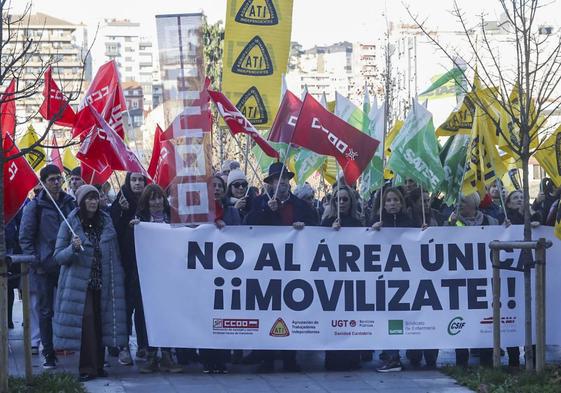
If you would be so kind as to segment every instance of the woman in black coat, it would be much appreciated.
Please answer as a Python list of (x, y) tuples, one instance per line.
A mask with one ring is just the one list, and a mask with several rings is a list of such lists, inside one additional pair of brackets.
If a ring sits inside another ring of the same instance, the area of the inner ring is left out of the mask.
[[(339, 230), (342, 227), (362, 227), (363, 225), (358, 212), (358, 204), (355, 197), (355, 193), (346, 186), (341, 186), (335, 190), (331, 199), (328, 213), (321, 222), (321, 226), (326, 227), (331, 227), (335, 230)], [(332, 371), (348, 371), (360, 368), (361, 351), (345, 350), (332, 350), (325, 353), (325, 369)]]
[[(398, 189), (393, 187), (385, 189), (382, 196), (382, 212), (381, 219), (372, 225), (372, 230), (379, 230), (385, 227), (413, 227), (413, 223), (412, 221), (406, 212), (406, 205), (404, 197)], [(386, 350), (388, 351), (383, 351), (382, 356), (384, 359), (384, 364), (376, 370), (380, 372), (387, 372), (402, 371), (402, 366), (400, 360), (399, 350)], [(377, 212), (373, 212), (374, 217)]]

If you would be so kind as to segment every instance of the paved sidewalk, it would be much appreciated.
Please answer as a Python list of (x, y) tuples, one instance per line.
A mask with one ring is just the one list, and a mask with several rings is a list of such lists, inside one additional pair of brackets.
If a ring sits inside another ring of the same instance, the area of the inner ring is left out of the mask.
[[(169, 393), (178, 392), (201, 393), (258, 393), (273, 392), (286, 393), (323, 392), (338, 393), (371, 392), (406, 393), (447, 392), (452, 393), (469, 392), (470, 390), (460, 386), (452, 379), (435, 370), (428, 371), (407, 369), (399, 373), (381, 374), (374, 371), (379, 364), (378, 357), (379, 352), (375, 352), (374, 361), (363, 363), (361, 369), (353, 372), (326, 372), (323, 367), (323, 352), (303, 351), (299, 353), (299, 361), (304, 369), (302, 373), (294, 373), (254, 374), (255, 366), (231, 365), (229, 375), (204, 375), (200, 364), (186, 365), (184, 373), (175, 375), (159, 373), (150, 375), (141, 375), (135, 366), (124, 367), (119, 365), (115, 357), (108, 357), (110, 366), (107, 370), (111, 377), (91, 381), (85, 384), (90, 393)], [(21, 302), (17, 300), (14, 306), (14, 321), (16, 329), (10, 331), (9, 338), (10, 349), (9, 358), (9, 375), (24, 375), (23, 344), (21, 322)], [(60, 356), (57, 370), (77, 374), (78, 356), (74, 354), (69, 356)], [(454, 351), (446, 350), (439, 353), (439, 366), (454, 363)], [(41, 356), (33, 356), (33, 373), (43, 373)], [(548, 359), (552, 361), (561, 359), (561, 348), (556, 347), (548, 352)], [(134, 357), (136, 343), (132, 341), (131, 346)], [(407, 360), (404, 359), (404, 367), (408, 366)], [(477, 358), (469, 360), (477, 363)]]

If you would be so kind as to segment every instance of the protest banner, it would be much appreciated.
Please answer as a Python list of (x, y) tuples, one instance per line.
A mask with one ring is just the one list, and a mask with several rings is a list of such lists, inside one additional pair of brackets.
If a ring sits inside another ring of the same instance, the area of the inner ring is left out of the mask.
[[(522, 238), (522, 226), (458, 227), (432, 227), (425, 229), (385, 228), (378, 232), (365, 228), (344, 228), (336, 232), (332, 228), (308, 227), (298, 231), (291, 228), (234, 226), (219, 230), (210, 224), (195, 228), (174, 228), (163, 224), (142, 223), (135, 228), (136, 254), (149, 340), (152, 346), (170, 347), (325, 350), (379, 348), (387, 349), (476, 348), (492, 347), (492, 269), (488, 243), (492, 240), (512, 240)], [(518, 346), (524, 343), (524, 296), (523, 273), (504, 269), (501, 273), (501, 310), (502, 346)], [(550, 256), (547, 268), (547, 308), (553, 310), (560, 297), (561, 290), (556, 281), (561, 272), (561, 266)], [(551, 312), (548, 316), (547, 344), (561, 345), (561, 315)], [(554, 244), (547, 255), (561, 255), (561, 242), (554, 237), (552, 228), (538, 228), (533, 236), (550, 238)], [(520, 250), (500, 253), (502, 267), (521, 268)]]

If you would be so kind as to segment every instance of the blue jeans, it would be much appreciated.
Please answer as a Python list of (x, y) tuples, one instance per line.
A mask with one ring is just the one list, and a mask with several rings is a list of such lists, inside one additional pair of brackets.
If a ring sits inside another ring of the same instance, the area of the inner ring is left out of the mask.
[(53, 340), (53, 335), (52, 320), (54, 313), (53, 309), (58, 279), (58, 272), (53, 273), (35, 274), (34, 278), (36, 286), (39, 303), (39, 325), (41, 340), (43, 347), (43, 356), (54, 355)]

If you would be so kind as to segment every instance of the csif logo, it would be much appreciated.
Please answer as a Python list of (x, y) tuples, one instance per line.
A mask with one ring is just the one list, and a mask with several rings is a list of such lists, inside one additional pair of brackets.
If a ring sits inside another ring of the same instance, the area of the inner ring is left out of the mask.
[(458, 316), (458, 317), (453, 318), (448, 325), (447, 331), (449, 335), (453, 336), (459, 334), (462, 330), (465, 327), (466, 323), (462, 317)]

